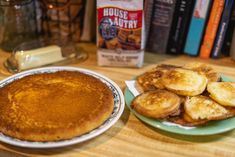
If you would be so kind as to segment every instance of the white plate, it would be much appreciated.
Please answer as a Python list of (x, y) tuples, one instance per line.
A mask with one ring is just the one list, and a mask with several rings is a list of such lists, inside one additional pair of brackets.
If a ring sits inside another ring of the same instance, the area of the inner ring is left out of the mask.
[(95, 77), (100, 80), (104, 83), (112, 90), (114, 99), (114, 108), (112, 113), (108, 119), (101, 125), (97, 128), (87, 133), (82, 135), (68, 140), (64, 140), (52, 142), (37, 142), (25, 141), (17, 139), (4, 135), (0, 132), (0, 141), (13, 145), (22, 147), (35, 148), (50, 148), (66, 146), (83, 142), (90, 139), (95, 137), (106, 131), (108, 129), (119, 119), (124, 109), (125, 103), (123, 94), (121, 90), (118, 86), (118, 85), (108, 78), (102, 75), (92, 71), (80, 68), (70, 67), (46, 67), (48, 68), (43, 68), (35, 69), (19, 73), (0, 81), (0, 88), (16, 80), (26, 76), (41, 73), (50, 73), (63, 70), (64, 71), (78, 71), (92, 76)]

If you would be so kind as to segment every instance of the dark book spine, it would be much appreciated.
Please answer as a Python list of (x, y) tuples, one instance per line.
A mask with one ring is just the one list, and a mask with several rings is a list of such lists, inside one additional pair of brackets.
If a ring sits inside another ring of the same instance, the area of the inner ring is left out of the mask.
[(183, 53), (183, 49), (187, 34), (189, 26), (190, 19), (192, 16), (192, 12), (194, 7), (195, 1), (196, 0), (177, 0), (176, 3), (176, 5), (174, 15), (170, 32), (169, 37), (167, 48), (167, 53), (172, 54), (178, 54)]
[(162, 53), (166, 53), (167, 44), (170, 30), (171, 24), (172, 22), (175, 5), (175, 0), (154, 0), (153, 13), (151, 21), (150, 28), (149, 36), (147, 41), (146, 50), (153, 52)]
[(144, 5), (144, 13), (145, 29), (145, 39), (146, 37), (145, 42), (148, 38), (150, 29), (151, 19), (153, 11), (153, 8), (154, 0), (145, 0)]
[(224, 41), (226, 32), (228, 27), (228, 24), (229, 22), (232, 9), (233, 3), (234, 0), (226, 0), (225, 5), (222, 16), (219, 27), (216, 37), (216, 38), (211, 56), (213, 58), (218, 58), (220, 57), (222, 53), (221, 54), (222, 45)]
[(223, 55), (228, 56), (230, 51), (231, 44), (233, 36), (233, 33), (235, 25), (235, 3), (233, 3), (233, 8), (231, 14), (230, 19), (227, 30), (224, 41), (222, 46), (222, 50), (221, 51)]

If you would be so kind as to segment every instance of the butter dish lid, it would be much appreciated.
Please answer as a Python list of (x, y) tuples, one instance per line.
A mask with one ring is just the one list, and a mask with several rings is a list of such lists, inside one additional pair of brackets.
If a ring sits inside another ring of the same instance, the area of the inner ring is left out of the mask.
[(64, 40), (57, 39), (49, 40), (42, 39), (39, 39), (23, 43), (17, 46), (13, 51), (10, 57), (4, 62), (4, 66), (12, 73), (20, 72), (26, 70), (34, 68), (46, 66), (51, 65), (65, 65), (71, 63), (77, 63), (83, 61), (87, 58), (87, 53), (81, 48), (75, 45), (75, 43)]

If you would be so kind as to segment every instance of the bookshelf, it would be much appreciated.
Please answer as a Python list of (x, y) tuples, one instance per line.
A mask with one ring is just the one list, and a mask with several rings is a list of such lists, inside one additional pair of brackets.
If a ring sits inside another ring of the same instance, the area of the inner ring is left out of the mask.
[[(146, 50), (156, 53), (179, 54), (184, 53), (193, 56), (203, 58), (221, 58), (224, 56), (228, 56), (229, 52), (230, 44), (235, 38), (232, 37), (235, 24), (235, 6), (233, 0), (221, 0), (217, 1), (207, 0), (188, 0), (190, 1), (182, 0), (163, 1), (159, 0), (147, 0), (145, 5), (152, 4), (152, 13), (150, 18), (150, 13), (146, 13), (146, 19), (152, 19), (150, 20), (146, 20), (149, 27), (149, 34), (150, 34), (147, 38), (147, 43)], [(163, 15), (163, 17), (167, 17), (168, 20), (163, 20), (155, 15)], [(160, 41), (156, 40), (160, 38)], [(161, 46), (164, 45), (164, 48)]]

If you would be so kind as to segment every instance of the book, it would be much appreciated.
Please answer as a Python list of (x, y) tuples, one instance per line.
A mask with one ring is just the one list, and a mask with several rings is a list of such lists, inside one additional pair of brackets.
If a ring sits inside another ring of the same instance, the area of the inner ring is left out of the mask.
[(172, 54), (179, 54), (183, 52), (183, 48), (188, 31), (190, 19), (191, 19), (192, 15), (193, 7), (194, 9), (195, 0), (177, 0), (176, 3), (174, 15), (171, 28), (168, 42), (167, 47), (167, 53)]
[(153, 9), (154, 0), (145, 0), (144, 5), (144, 12), (145, 28), (145, 38), (147, 39), (149, 35), (151, 20)]
[(153, 8), (153, 12), (151, 20), (149, 36), (147, 40), (146, 49), (147, 50), (153, 52), (162, 53), (166, 53), (167, 44), (170, 30), (171, 24), (172, 22), (175, 5), (175, 1), (177, 0), (154, 0)]
[(223, 12), (220, 23), (218, 31), (216, 37), (213, 49), (211, 55), (212, 58), (218, 58), (220, 57), (222, 53), (221, 52), (222, 45), (224, 41), (225, 36), (228, 26), (228, 25), (230, 18), (231, 13), (233, 6), (234, 0), (226, 0), (225, 3), (224, 11)]
[(200, 49), (200, 57), (203, 58), (209, 58), (212, 50), (213, 46), (217, 31), (220, 21), (222, 13), (224, 8), (225, 0), (214, 0), (211, 11), (208, 23), (206, 29), (205, 36), (204, 34), (203, 42)]
[(235, 3), (233, 3), (233, 7), (230, 18), (226, 34), (225, 33), (225, 38), (222, 46), (222, 50), (221, 51), (223, 55), (228, 56), (229, 56), (230, 49), (231, 45), (232, 37), (233, 37), (233, 33), (235, 25)]
[(194, 56), (198, 55), (198, 51), (200, 46), (202, 37), (204, 32), (205, 24), (207, 20), (208, 15), (210, 10), (212, 0), (197, 0), (195, 5), (190, 23), (189, 30), (187, 35), (184, 49), (184, 53)]

